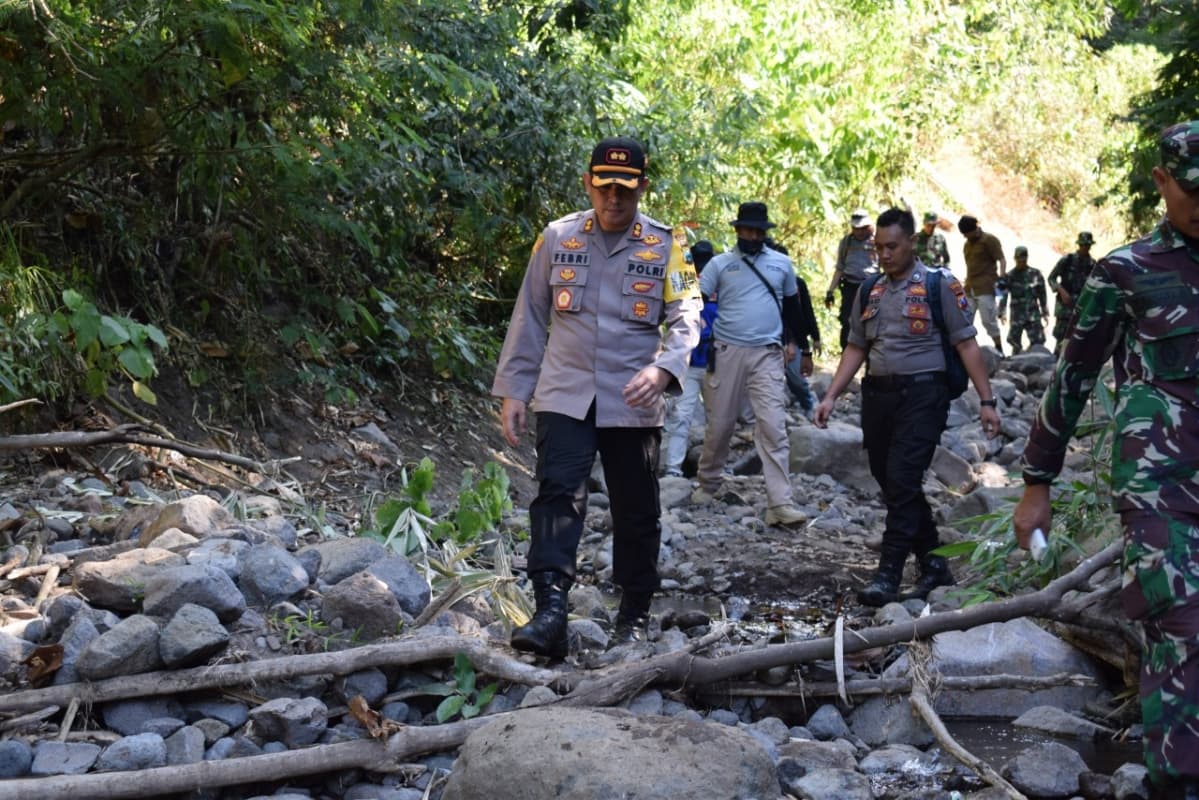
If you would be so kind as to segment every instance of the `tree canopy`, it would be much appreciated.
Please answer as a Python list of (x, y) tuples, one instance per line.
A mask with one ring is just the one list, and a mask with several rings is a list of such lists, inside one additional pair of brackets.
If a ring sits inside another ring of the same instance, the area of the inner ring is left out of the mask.
[[(1086, 207), (1119, 210), (1141, 225), (1153, 207), (1140, 186), (1155, 130), (1196, 108), (1195, 19), (1177, 3), (1106, 3), (1089, 0), (938, 0), (771, 3), (760, 0), (556, 0), (378, 0), (325, 3), (312, 0), (95, 0), (88, 2), (0, 2), (0, 266), (6, 286), (0, 307), (0, 393), (6, 398), (101, 393), (123, 377), (145, 385), (166, 342), (194, 385), (224, 369), (247, 393), (266, 380), (301, 380), (342, 401), (400, 375), (430, 374), (483, 386), (531, 244), (543, 223), (584, 203), (580, 179), (592, 142), (614, 132), (639, 136), (651, 152), (651, 214), (717, 239), (739, 199), (769, 201), (793, 253), (828, 252), (848, 208), (929, 200), (903, 196), (900, 187), (944, 141), (965, 137), (983, 154), (1025, 178), (1046, 203), (1070, 215)], [(819, 272), (820, 260), (805, 255), (802, 269)]]

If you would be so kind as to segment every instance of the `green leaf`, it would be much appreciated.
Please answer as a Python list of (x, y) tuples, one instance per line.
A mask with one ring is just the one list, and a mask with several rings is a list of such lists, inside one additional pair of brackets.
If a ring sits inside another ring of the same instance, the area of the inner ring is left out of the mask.
[(945, 557), (966, 556), (972, 555), (978, 547), (979, 543), (975, 541), (961, 541), (961, 542), (946, 544), (939, 547), (932, 551), (933, 554)]
[(141, 348), (128, 347), (119, 352), (118, 361), (134, 378), (145, 379), (152, 377), (155, 371), (154, 360), (148, 351)]
[(416, 687), (415, 691), (422, 695), (446, 697), (456, 694), (454, 688), (442, 683), (426, 683)]
[(144, 402), (150, 405), (156, 405), (157, 400), (155, 394), (150, 388), (140, 381), (132, 381), (132, 390), (134, 395)]
[(466, 696), (470, 696), (475, 690), (476, 674), (473, 665), (467, 656), (462, 653), (458, 653), (455, 657), (454, 676), (458, 691)]
[(485, 709), (495, 696), (498, 690), (499, 686), (498, 682), (493, 682), (484, 687), (479, 693), (476, 702), (481, 709)]
[(163, 332), (157, 327), (153, 325), (146, 325), (144, 328), (150, 340), (159, 347), (164, 350), (169, 349), (169, 343)]
[(75, 333), (76, 340), (75, 344), (77, 351), (83, 353), (98, 337), (101, 323), (99, 314), (91, 304), (84, 304), (73, 311), (70, 320), (70, 327)]
[(480, 710), (480, 706), (475, 703), (466, 703), (461, 709), (461, 714), (464, 719), (470, 719), (476, 716)]
[(126, 343), (132, 338), (124, 322), (107, 315), (103, 315), (100, 320), (99, 337), (102, 344), (106, 347), (111, 348)]
[(107, 389), (107, 376), (105, 372), (94, 368), (87, 370), (84, 382), (84, 388), (86, 393), (91, 397), (99, 397), (105, 394)]
[(459, 694), (455, 694), (444, 699), (439, 705), (436, 710), (436, 717), (439, 723), (443, 723), (450, 719), (459, 713), (465, 702), (466, 698)]
[(62, 298), (65, 306), (73, 311), (77, 310), (84, 304), (84, 299), (80, 293), (72, 289), (65, 289), (62, 293)]

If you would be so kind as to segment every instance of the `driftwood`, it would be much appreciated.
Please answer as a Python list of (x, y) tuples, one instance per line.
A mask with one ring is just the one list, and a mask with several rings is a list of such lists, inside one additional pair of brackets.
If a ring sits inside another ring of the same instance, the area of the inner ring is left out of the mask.
[(93, 683), (67, 684), (0, 695), (0, 712), (26, 712), (52, 705), (64, 706), (76, 696), (86, 703), (99, 703), (122, 699), (184, 693), (192, 691), (246, 685), (313, 674), (344, 675), (372, 667), (406, 665), (454, 658), (457, 653), (468, 654), (477, 671), (512, 682), (534, 685), (550, 684), (560, 678), (562, 673), (529, 665), (496, 650), (479, 638), (454, 636), (432, 636), (407, 639), (334, 652), (300, 655), (247, 663), (235, 663), (117, 677)]
[[(1096, 681), (1088, 675), (1059, 673), (1047, 676), (1027, 676), (1006, 674), (966, 676), (942, 676), (939, 680), (939, 687), (960, 691), (975, 691), (993, 689), (1014, 689), (1034, 691), (1062, 686), (1094, 686)], [(704, 692), (722, 696), (777, 697), (829, 697), (840, 696), (840, 685), (836, 682), (806, 682), (771, 685), (758, 682), (732, 681), (705, 687)], [(906, 677), (857, 679), (846, 681), (843, 687), (850, 696), (907, 693), (912, 689), (912, 680)]]
[[(603, 706), (619, 702), (613, 697), (626, 685), (666, 685), (680, 688), (705, 686), (761, 670), (832, 658), (837, 650), (833, 637), (827, 637), (769, 647), (714, 659), (683, 653), (669, 653), (633, 665), (621, 665), (598, 674), (582, 675), (571, 673), (563, 675), (561, 681), (572, 688), (566, 700), (580, 705)], [(1069, 573), (1055, 580), (1040, 591), (1003, 601), (922, 617), (913, 621), (846, 633), (842, 653), (849, 654), (915, 640), (922, 640), (946, 631), (967, 629), (981, 625), (1028, 616), (1054, 619), (1063, 594), (1084, 585), (1095, 572), (1116, 560), (1123, 546), (1118, 541), (1085, 560)]]
[(27, 800), (31, 798), (87, 798), (91, 800), (106, 800), (110, 798), (137, 798), (242, 784), (288, 780), (295, 777), (357, 768), (375, 772), (397, 771), (404, 762), (416, 756), (451, 749), (460, 745), (472, 731), (501, 717), (494, 715), (439, 726), (407, 727), (391, 736), (387, 741), (363, 740), (316, 746), (281, 753), (140, 770), (0, 781), (0, 800)]
[(249, 458), (221, 451), (202, 448), (172, 439), (142, 433), (144, 426), (128, 424), (104, 431), (68, 431), (40, 434), (14, 435), (0, 438), (0, 451), (7, 451), (33, 449), (85, 447), (103, 444), (124, 443), (173, 450), (190, 457), (232, 464), (257, 473), (267, 472), (263, 465)]

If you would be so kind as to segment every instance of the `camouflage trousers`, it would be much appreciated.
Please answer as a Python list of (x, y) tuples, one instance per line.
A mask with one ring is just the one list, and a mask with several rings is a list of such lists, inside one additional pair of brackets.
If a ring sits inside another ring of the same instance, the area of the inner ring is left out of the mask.
[(1122, 603), (1128, 618), (1142, 622), (1144, 636), (1140, 682), (1145, 766), (1155, 784), (1178, 778), (1199, 779), (1199, 515), (1180, 514), (1170, 517), (1150, 511), (1129, 511), (1121, 514), (1125, 537)]
[(1017, 317), (1013, 315), (1006, 341), (1011, 345), (1013, 354), (1020, 353), (1022, 349), (1022, 334), (1027, 334), (1030, 347), (1045, 342), (1045, 334), (1044, 327), (1039, 316), (1025, 317)]
[(1053, 331), (1053, 336), (1056, 343), (1055, 348), (1055, 353), (1060, 353), (1062, 347), (1064, 343), (1064, 339), (1074, 312), (1074, 307), (1065, 305), (1059, 297), (1055, 301), (1054, 315), (1055, 319)]

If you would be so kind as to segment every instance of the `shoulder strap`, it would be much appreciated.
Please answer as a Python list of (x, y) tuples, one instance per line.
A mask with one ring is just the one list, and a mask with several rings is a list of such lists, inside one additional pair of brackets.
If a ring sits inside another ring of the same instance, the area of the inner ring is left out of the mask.
[(941, 305), (940, 288), (941, 273), (936, 268), (926, 270), (926, 284), (931, 314), (934, 322), (940, 331), (942, 336), (946, 336), (943, 313)]
[(876, 272), (867, 275), (865, 279), (861, 282), (859, 290), (859, 311), (865, 304), (871, 290), (874, 286), (884, 275), (880, 272)]
[(775, 301), (781, 315), (782, 311), (782, 302), (780, 298), (776, 296), (772, 286), (757, 269), (753, 262), (749, 260), (746, 256), (742, 255), (742, 261), (748, 266), (767, 289), (769, 294)]

